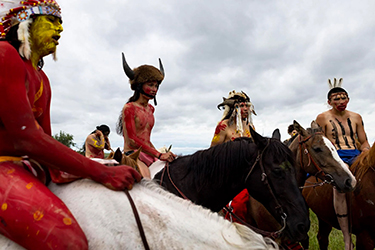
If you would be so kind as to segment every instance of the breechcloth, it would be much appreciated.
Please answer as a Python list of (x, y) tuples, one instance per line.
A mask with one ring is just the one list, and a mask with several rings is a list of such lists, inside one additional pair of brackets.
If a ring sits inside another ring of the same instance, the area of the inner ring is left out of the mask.
[(56, 196), (37, 178), (32, 173), (25, 169), (20, 160), (13, 158), (0, 157), (0, 233), (27, 249), (46, 249), (48, 245), (56, 249), (62, 249), (62, 247), (78, 245), (81, 246), (87, 244), (86, 238), (82, 230), (69, 210), (61, 200)]
[(337, 150), (338, 154), (342, 160), (350, 166), (352, 165), (356, 158), (361, 152), (359, 150), (355, 149), (353, 150)]
[[(141, 151), (139, 156), (139, 160), (146, 164), (147, 168), (148, 167), (157, 160), (156, 159), (156, 158), (145, 153)], [(132, 151), (128, 151), (124, 153), (124, 154), (128, 156), (129, 155), (135, 152), (133, 151), (135, 150), (130, 150)]]

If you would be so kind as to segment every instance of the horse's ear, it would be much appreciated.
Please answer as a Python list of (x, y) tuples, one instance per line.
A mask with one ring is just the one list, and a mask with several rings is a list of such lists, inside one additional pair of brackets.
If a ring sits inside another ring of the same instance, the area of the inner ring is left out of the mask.
[(321, 132), (322, 131), (322, 127), (319, 126), (315, 120), (314, 119), (311, 123), (311, 127), (313, 130), (314, 131), (320, 131)]
[(137, 160), (139, 157), (141, 150), (142, 147), (141, 146), (138, 150), (128, 156), (130, 158), (135, 161), (137, 161)]
[(277, 129), (275, 129), (272, 135), (272, 139), (273, 138), (280, 140), (281, 136), (280, 131), (277, 127)]
[(250, 131), (251, 137), (256, 145), (258, 146), (258, 148), (262, 149), (266, 147), (267, 143), (267, 138), (264, 137), (259, 134), (250, 126), (249, 125), (249, 129)]
[(113, 159), (120, 163), (122, 158), (122, 153), (120, 149), (121, 148), (117, 148), (114, 154)]
[(307, 136), (308, 134), (308, 133), (298, 122), (294, 120), (293, 122), (294, 128), (299, 134), (303, 136)]

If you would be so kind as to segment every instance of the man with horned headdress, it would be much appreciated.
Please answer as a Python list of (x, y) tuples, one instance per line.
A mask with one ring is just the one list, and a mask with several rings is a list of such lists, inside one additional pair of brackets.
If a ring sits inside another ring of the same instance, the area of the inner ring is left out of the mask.
[[(60, 7), (54, 0), (0, 0), (0, 133), (0, 233), (27, 249), (88, 249), (87, 238), (76, 220), (64, 203), (49, 190), (45, 184), (47, 169), (55, 173), (67, 172), (73, 175), (91, 179), (102, 184), (111, 189), (118, 190), (130, 189), (135, 181), (140, 181), (141, 177), (135, 170), (127, 166), (106, 167), (79, 154), (52, 138), (51, 134), (50, 113), (51, 91), (49, 80), (42, 69), (44, 56), (55, 54), (60, 34), (63, 30)], [(52, 180), (59, 176), (52, 175)]]
[(164, 78), (164, 70), (160, 58), (159, 60), (160, 70), (150, 65), (142, 65), (132, 70), (128, 65), (123, 54), (122, 55), (124, 72), (129, 77), (130, 86), (134, 93), (133, 95), (124, 106), (119, 117), (117, 125), (117, 134), (124, 136), (124, 152), (126, 155), (130, 154), (139, 148), (141, 148), (141, 152), (140, 157), (137, 162), (143, 177), (150, 178), (150, 172), (148, 168), (156, 159), (164, 161), (171, 162), (175, 159), (176, 155), (171, 152), (161, 153), (156, 149), (150, 140), (151, 132), (154, 125), (154, 107), (150, 104), (148, 102), (153, 99), (156, 106), (156, 95), (160, 85)]
[[(326, 137), (334, 144), (341, 159), (345, 162), (348, 167), (352, 164), (357, 156), (362, 152), (366, 151), (370, 148), (364, 128), (362, 117), (356, 113), (346, 109), (349, 99), (347, 91), (341, 87), (342, 83), (342, 77), (338, 82), (335, 77), (333, 84), (329, 78), (328, 82), (330, 89), (327, 96), (328, 103), (331, 107), (331, 109), (322, 113), (317, 116), (316, 121), (323, 129)], [(349, 231), (348, 211), (345, 193), (340, 193), (334, 188), (333, 193), (334, 207), (339, 224), (344, 236), (345, 248), (347, 250), (352, 249), (351, 238)], [(361, 145), (360, 148), (357, 148), (356, 141), (357, 137)]]
[[(241, 137), (251, 137), (249, 126), (254, 127), (251, 115), (256, 115), (253, 104), (250, 101), (250, 99), (244, 91), (238, 92), (234, 90), (229, 93), (228, 98), (223, 98), (223, 102), (217, 106), (219, 109), (224, 106), (224, 113), (221, 120), (218, 124), (215, 130), (214, 136), (211, 143), (211, 147), (228, 141), (232, 141), (236, 138)], [(247, 189), (243, 189), (229, 204), (233, 212), (233, 213), (244, 221), (246, 221), (247, 212), (248, 208), (247, 207), (249, 199), (249, 195)], [(225, 217), (233, 221), (242, 223), (235, 218), (230, 218), (229, 213)]]

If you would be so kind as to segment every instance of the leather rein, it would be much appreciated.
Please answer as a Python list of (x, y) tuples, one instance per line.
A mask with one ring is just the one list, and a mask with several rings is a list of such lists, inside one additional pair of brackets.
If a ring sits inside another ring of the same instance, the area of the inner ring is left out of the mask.
[(333, 178), (328, 174), (326, 174), (314, 160), (311, 155), (308, 149), (307, 150), (306, 142), (310, 140), (313, 136), (317, 135), (325, 135), (321, 132), (317, 132), (313, 134), (312, 134), (307, 137), (303, 139), (301, 135), (298, 136), (299, 139), (298, 144), (299, 142), (300, 160), (300, 165), (303, 170), (307, 173), (303, 164), (303, 159), (304, 159), (303, 155), (307, 155), (308, 161), (308, 163), (306, 167), (309, 167), (312, 163), (314, 167), (315, 167), (317, 171), (314, 176), (318, 179), (318, 175), (320, 175), (324, 178), (325, 177), (332, 179), (330, 181), (326, 180), (322, 182), (312, 185), (299, 187), (299, 189), (309, 188), (310, 187), (321, 186), (325, 184), (330, 184), (333, 182)]
[[(272, 196), (276, 203), (276, 207), (275, 208), (280, 215), (283, 222), (283, 225), (281, 229), (275, 232), (270, 232), (262, 230), (251, 225), (247, 223), (233, 213), (230, 209), (225, 206), (224, 209), (232, 215), (239, 221), (244, 225), (250, 228), (256, 232), (264, 236), (278, 238), (286, 227), (286, 222), (287, 216), (282, 207), (278, 201), (268, 181), (267, 175), (264, 168), (263, 163), (262, 157), (264, 152), (269, 145), (271, 139), (268, 139), (266, 147), (262, 151), (258, 151), (257, 157), (255, 161), (249, 171), (245, 179), (245, 185), (255, 167), (259, 163), (262, 173), (261, 180), (267, 187)], [(180, 191), (173, 181), (170, 175), (169, 166), (168, 161), (163, 170), (160, 182), (160, 185), (162, 185), (165, 171), (167, 171), (167, 173), (169, 180), (181, 196), (185, 199), (191, 200), (185, 196), (181, 190)]]

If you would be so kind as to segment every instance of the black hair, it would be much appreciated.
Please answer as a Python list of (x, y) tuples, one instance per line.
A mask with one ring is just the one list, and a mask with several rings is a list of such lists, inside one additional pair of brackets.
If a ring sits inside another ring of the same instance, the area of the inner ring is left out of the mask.
[(110, 128), (106, 125), (102, 124), (102, 125), (96, 127), (96, 130), (94, 130), (91, 134), (94, 134), (96, 131), (97, 130), (100, 130), (103, 134), (107, 132), (108, 132), (109, 135), (110, 131)]
[(288, 126), (288, 134), (292, 133), (293, 131), (294, 129), (295, 131), (294, 125), (292, 124)]
[(327, 95), (327, 99), (329, 100), (332, 94), (343, 92), (347, 95), (348, 95), (347, 91), (344, 89), (340, 87), (335, 87), (333, 88), (329, 91)]

